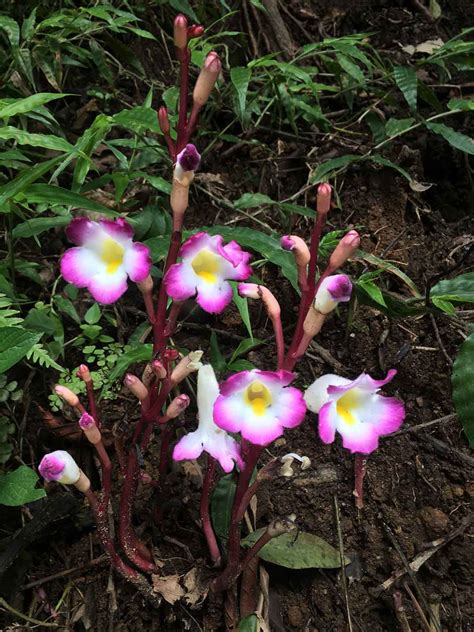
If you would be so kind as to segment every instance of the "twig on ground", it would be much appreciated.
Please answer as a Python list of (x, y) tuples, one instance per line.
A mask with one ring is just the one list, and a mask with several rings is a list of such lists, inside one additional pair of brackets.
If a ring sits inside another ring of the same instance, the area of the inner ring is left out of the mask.
[(455, 455), (458, 459), (462, 461), (470, 467), (474, 467), (474, 458), (473, 458), (457, 449), (433, 437), (428, 434), (424, 434), (422, 439), (427, 441), (432, 444), (436, 451), (446, 456), (450, 456)]
[(45, 577), (29, 582), (22, 587), (23, 591), (31, 588), (42, 585), (51, 581), (71, 575), (77, 572), (81, 573), (94, 567), (105, 563), (109, 563), (109, 557), (105, 554), (100, 556), (83, 565), (61, 571)]
[(428, 427), (444, 423), (452, 420), (457, 417), (457, 413), (451, 413), (451, 414), (426, 422), (409, 427), (403, 429), (392, 434), (387, 436), (386, 439), (391, 438), (410, 433), (415, 432)]
[(343, 589), (346, 612), (349, 632), (353, 632), (349, 598), (347, 587), (346, 574), (345, 576), (344, 552), (343, 541), (340, 521), (338, 499), (336, 495), (333, 497), (334, 503), (335, 517), (337, 530), (341, 570), (341, 580)]
[(433, 326), (436, 338), (439, 346), (449, 366), (453, 366), (453, 361), (449, 355), (448, 354), (442, 342), (438, 327), (437, 326), (435, 318), (433, 314), (429, 314), (430, 319)]
[[(327, 350), (319, 344), (313, 340), (311, 343), (309, 348), (315, 352), (321, 358), (328, 364), (338, 372), (347, 373), (347, 368), (340, 362)], [(306, 351), (306, 357), (316, 360), (319, 359)]]

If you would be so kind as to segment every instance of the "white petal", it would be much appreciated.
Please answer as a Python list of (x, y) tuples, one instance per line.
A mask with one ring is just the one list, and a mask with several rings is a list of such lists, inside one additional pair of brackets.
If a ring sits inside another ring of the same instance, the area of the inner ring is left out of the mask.
[(309, 386), (304, 395), (304, 398), (309, 410), (313, 412), (318, 413), (322, 406), (330, 400), (327, 390), (329, 386), (340, 386), (348, 384), (352, 381), (334, 374), (327, 374), (317, 379)]

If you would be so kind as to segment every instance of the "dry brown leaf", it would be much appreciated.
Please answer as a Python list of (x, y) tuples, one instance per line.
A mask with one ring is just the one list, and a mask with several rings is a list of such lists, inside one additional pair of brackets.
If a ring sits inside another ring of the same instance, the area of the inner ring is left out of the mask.
[(156, 575), (152, 575), (153, 588), (154, 592), (160, 594), (168, 603), (173, 604), (184, 596), (185, 592), (179, 582), (179, 575), (173, 575), (162, 577)]
[(185, 461), (181, 464), (185, 475), (188, 480), (199, 488), (202, 487), (203, 481), (203, 474), (202, 469), (196, 460), (189, 461)]
[(436, 50), (445, 44), (441, 38), (438, 38), (433, 40), (427, 40), (415, 46), (411, 45), (401, 46), (402, 50), (411, 56), (417, 53), (424, 53), (430, 55)]
[(199, 575), (199, 570), (196, 566), (185, 575), (183, 582), (187, 590), (185, 597), (186, 603), (191, 606), (199, 605), (207, 596), (209, 589), (209, 585), (204, 583)]

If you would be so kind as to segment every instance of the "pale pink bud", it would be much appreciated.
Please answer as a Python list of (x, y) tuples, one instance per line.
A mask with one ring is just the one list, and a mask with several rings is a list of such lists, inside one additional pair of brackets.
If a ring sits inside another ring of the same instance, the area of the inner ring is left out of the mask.
[(183, 178), (183, 182), (174, 177), (172, 181), (172, 189), (170, 199), (170, 205), (173, 212), (173, 217), (178, 226), (182, 223), (184, 214), (188, 206), (189, 200), (189, 187), (192, 181), (194, 174), (193, 172), (187, 172), (186, 176), (191, 176)]
[(272, 320), (280, 317), (281, 309), (277, 300), (270, 290), (264, 286), (251, 283), (239, 283), (238, 288), (239, 294), (244, 297), (261, 299), (264, 305), (268, 315)]
[(202, 350), (198, 350), (192, 352), (183, 358), (177, 365), (174, 369), (171, 375), (171, 381), (175, 384), (180, 382), (193, 372), (199, 369), (203, 365), (200, 361), (203, 354)]
[(296, 262), (297, 266), (302, 267), (307, 266), (310, 260), (310, 252), (308, 247), (304, 240), (300, 237), (295, 235), (286, 235), (281, 238), (281, 245), (284, 250), (292, 251)]
[(142, 294), (150, 294), (153, 290), (154, 284), (151, 275), (149, 275), (142, 281), (137, 283), (138, 288)]
[(125, 385), (128, 389), (140, 402), (146, 399), (148, 395), (148, 390), (141, 380), (137, 377), (131, 374), (126, 374), (124, 381)]
[(356, 230), (351, 230), (342, 238), (331, 255), (329, 261), (329, 267), (333, 270), (340, 268), (354, 253), (360, 245), (360, 237)]
[(64, 401), (68, 404), (73, 407), (80, 407), (79, 397), (68, 388), (64, 386), (60, 385), (56, 385), (54, 388), (55, 393)]
[(175, 17), (174, 23), (174, 43), (175, 47), (179, 50), (183, 50), (187, 48), (188, 38), (188, 24), (187, 19), (184, 15), (180, 14)]
[(92, 382), (90, 371), (87, 365), (83, 364), (81, 364), (78, 369), (77, 372), (77, 377), (78, 377), (83, 380), (86, 384)]
[(317, 212), (320, 214), (326, 215), (330, 209), (332, 188), (328, 183), (323, 183), (319, 185), (317, 193)]
[(158, 360), (154, 360), (151, 364), (151, 368), (154, 374), (161, 380), (165, 378), (167, 374), (166, 370), (163, 364)]
[(161, 130), (164, 135), (168, 135), (170, 132), (170, 125), (167, 108), (165, 106), (161, 106), (158, 111), (158, 119), (159, 125)]
[(189, 406), (190, 402), (190, 398), (185, 394), (181, 394), (173, 399), (173, 400), (166, 410), (166, 418), (172, 419), (178, 416)]
[(204, 65), (197, 79), (193, 93), (193, 101), (197, 106), (202, 107), (207, 101), (221, 71), (221, 62), (216, 52), (210, 52), (206, 58)]

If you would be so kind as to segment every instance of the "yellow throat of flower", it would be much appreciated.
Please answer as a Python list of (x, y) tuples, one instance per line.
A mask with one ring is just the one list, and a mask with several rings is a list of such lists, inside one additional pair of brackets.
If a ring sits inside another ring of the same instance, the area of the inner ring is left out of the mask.
[(244, 396), (246, 403), (251, 406), (254, 414), (261, 417), (266, 411), (266, 409), (272, 404), (272, 397), (268, 388), (261, 382), (257, 380), (255, 380), (246, 388)]
[(357, 393), (351, 390), (337, 400), (336, 407), (337, 413), (342, 419), (345, 423), (351, 426), (355, 425), (357, 420), (352, 410), (358, 406), (360, 397)]
[(216, 283), (219, 270), (219, 257), (207, 249), (203, 249), (195, 256), (191, 263), (192, 268), (197, 275), (205, 281), (209, 283)]
[(103, 241), (100, 255), (101, 261), (106, 264), (106, 271), (108, 274), (112, 274), (116, 272), (118, 268), (122, 265), (125, 251), (124, 247), (112, 238), (108, 237)]

